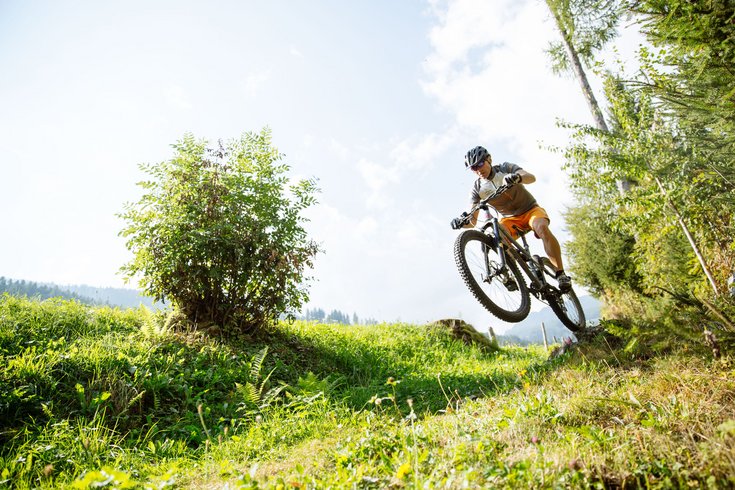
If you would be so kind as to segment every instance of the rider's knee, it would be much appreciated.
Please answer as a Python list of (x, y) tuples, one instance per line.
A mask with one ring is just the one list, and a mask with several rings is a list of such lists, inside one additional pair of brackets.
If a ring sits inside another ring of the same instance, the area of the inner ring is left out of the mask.
[(542, 239), (547, 236), (554, 237), (549, 227), (549, 221), (545, 219), (536, 219), (531, 225), (535, 233), (538, 237)]

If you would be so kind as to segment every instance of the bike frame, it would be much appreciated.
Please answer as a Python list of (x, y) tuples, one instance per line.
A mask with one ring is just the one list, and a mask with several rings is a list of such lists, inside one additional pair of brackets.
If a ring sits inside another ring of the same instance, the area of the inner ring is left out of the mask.
[[(504, 185), (497, 188), (495, 192), (475, 205), (466, 216), (467, 221), (477, 211), (481, 210), (485, 211), (486, 223), (482, 226), (481, 231), (492, 237), (499, 248), (498, 253), (501, 260), (501, 268), (506, 269), (506, 254), (510, 254), (530, 280), (529, 290), (538, 298), (543, 300), (542, 296), (553, 292), (558, 294), (558, 289), (546, 281), (543, 270), (545, 266), (532, 254), (524, 233), (516, 227), (523, 245), (520, 245), (500, 223), (497, 217), (490, 212), (488, 202), (511, 187)], [(490, 265), (486, 262), (486, 269), (490, 272)], [(491, 227), (492, 233), (487, 232)]]
[[(501, 266), (504, 270), (506, 266), (506, 254), (510, 254), (530, 280), (529, 290), (535, 294), (551, 286), (546, 281), (543, 274), (543, 266), (530, 252), (530, 248), (524, 234), (519, 235), (524, 245), (519, 244), (500, 223), (497, 217), (493, 216), (485, 207), (487, 221), (480, 230), (489, 235), (496, 243), (500, 242), (498, 253), (501, 260)], [(492, 234), (487, 232), (488, 228), (492, 228)]]

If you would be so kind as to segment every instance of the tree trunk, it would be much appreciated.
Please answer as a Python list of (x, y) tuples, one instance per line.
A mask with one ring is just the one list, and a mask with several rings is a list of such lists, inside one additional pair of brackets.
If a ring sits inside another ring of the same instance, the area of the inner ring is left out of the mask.
[(561, 25), (560, 20), (557, 18), (557, 24), (561, 32), (562, 40), (569, 58), (572, 69), (579, 83), (588, 106), (595, 122), (596, 127), (602, 131), (608, 132), (609, 130), (597, 101), (592, 90), (578, 55), (568, 38), (568, 34)]
[[(562, 42), (568, 55), (571, 67), (579, 83), (588, 106), (595, 122), (596, 127), (601, 131), (610, 132), (599, 105), (595, 97), (577, 52), (571, 41), (571, 35), (567, 30), (559, 13), (547, 0), (547, 5), (553, 16), (562, 38)], [(629, 192), (631, 185), (627, 179), (621, 179), (616, 182), (619, 192), (622, 194)]]
[(715, 280), (705, 261), (705, 260), (699, 248), (689, 230), (683, 217), (674, 203), (668, 197), (665, 188), (658, 177), (654, 177), (655, 180), (663, 196), (665, 201), (673, 211), (677, 218), (678, 222), (702, 268), (715, 294), (718, 295), (719, 293)]

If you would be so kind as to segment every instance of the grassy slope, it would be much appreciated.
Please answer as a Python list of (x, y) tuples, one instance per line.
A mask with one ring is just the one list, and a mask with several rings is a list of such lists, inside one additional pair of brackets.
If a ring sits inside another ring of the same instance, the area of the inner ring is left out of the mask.
[[(554, 487), (734, 485), (735, 465), (735, 377), (729, 361), (713, 361), (681, 352), (634, 360), (600, 339), (551, 364), (540, 349), (509, 348), (496, 355), (466, 346), (440, 331), (408, 325), (349, 327), (303, 324), (281, 325), (262, 338), (220, 342), (195, 334), (161, 332), (162, 319), (143, 310), (124, 311), (53, 302), (35, 303), (4, 296), (0, 301), (0, 444), (0, 481), (13, 488), (87, 486), (107, 479), (109, 488), (139, 487), (246, 488), (293, 486), (382, 488), (390, 485), (411, 487), (516, 486)], [(265, 345), (270, 346), (262, 365), (255, 361)], [(288, 385), (271, 401), (267, 390)]]

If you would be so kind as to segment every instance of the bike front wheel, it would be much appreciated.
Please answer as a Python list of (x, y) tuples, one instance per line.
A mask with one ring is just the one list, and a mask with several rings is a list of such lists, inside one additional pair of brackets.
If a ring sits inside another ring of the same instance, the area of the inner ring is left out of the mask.
[(578, 298), (572, 288), (566, 292), (560, 292), (556, 278), (556, 270), (547, 257), (541, 257), (540, 259), (546, 278), (547, 283), (553, 286), (552, 290), (545, 295), (550, 307), (555, 314), (569, 330), (576, 333), (580, 332), (586, 328), (586, 320), (584, 312)]
[(457, 237), (454, 248), (455, 261), (462, 279), (478, 301), (491, 313), (500, 319), (509, 322), (518, 322), (527, 317), (530, 310), (530, 297), (528, 288), (521, 273), (512, 257), (506, 257), (505, 265), (503, 266), (496, 247), (490, 237), (478, 230), (466, 230)]

